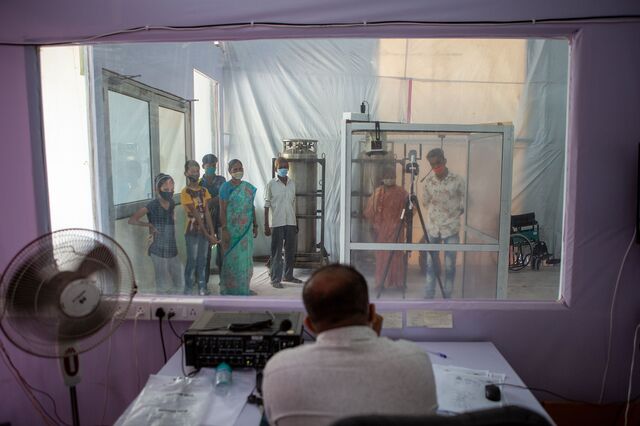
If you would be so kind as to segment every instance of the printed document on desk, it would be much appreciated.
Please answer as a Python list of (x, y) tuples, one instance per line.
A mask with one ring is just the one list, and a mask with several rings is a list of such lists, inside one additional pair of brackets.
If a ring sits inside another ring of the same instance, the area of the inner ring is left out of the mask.
[(503, 383), (505, 379), (505, 375), (491, 372), (487, 370), (478, 370), (448, 365), (432, 364), (437, 385), (438, 413), (459, 413), (474, 410), (499, 407), (508, 403), (503, 395), (500, 401), (490, 401), (485, 396), (485, 385), (492, 383)]

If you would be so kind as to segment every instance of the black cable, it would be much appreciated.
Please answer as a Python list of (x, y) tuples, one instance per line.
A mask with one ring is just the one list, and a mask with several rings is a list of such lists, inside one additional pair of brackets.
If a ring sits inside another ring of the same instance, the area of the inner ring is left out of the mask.
[(254, 404), (260, 406), (264, 405), (263, 404), (263, 398), (261, 397), (261, 393), (258, 389), (257, 385), (257, 381), (256, 384), (250, 393), (247, 398), (247, 403), (250, 404)]
[(593, 405), (597, 406), (599, 404), (591, 403), (586, 401), (582, 401), (569, 398), (549, 390), (541, 388), (537, 388), (520, 385), (513, 384), (507, 383), (495, 383), (495, 385), (500, 386), (508, 386), (527, 390), (531, 391), (535, 391), (547, 393), (566, 401), (580, 403), (584, 403), (589, 405)]
[(155, 313), (155, 315), (159, 320), (159, 329), (162, 348), (163, 352), (164, 361), (165, 365), (167, 363), (167, 359), (166, 350), (164, 339), (162, 325), (162, 319), (165, 315), (165, 313), (163, 309), (162, 308), (158, 308)]
[(182, 336), (181, 336), (176, 332), (172, 322), (171, 321), (171, 317), (172, 319), (175, 315), (175, 313), (174, 312), (170, 312), (167, 316), (167, 321), (171, 330), (176, 337), (181, 341), (181, 346), (182, 344)]
[[(594, 406), (602, 406), (602, 404), (587, 401), (572, 399), (564, 396), (555, 392), (542, 388), (531, 387), (520, 385), (513, 384), (509, 383), (492, 383), (498, 386), (508, 386), (527, 390), (539, 392), (543, 392), (557, 397), (563, 400), (571, 402), (584, 404)], [(625, 404), (628, 402), (626, 400), (622, 401), (607, 403), (614, 405), (621, 404)], [(640, 394), (629, 401), (633, 402), (640, 399)]]
[(99, 40), (127, 33), (131, 33), (155, 31), (169, 31), (218, 29), (266, 27), (318, 28), (325, 28), (366, 27), (408, 25), (466, 26), (499, 25), (512, 25), (561, 24), (584, 21), (589, 22), (598, 22), (614, 20), (635, 20), (640, 19), (640, 15), (614, 15), (580, 16), (561, 18), (551, 18), (508, 20), (442, 21), (415, 21), (405, 20), (334, 23), (300, 23), (278, 22), (245, 22), (218, 24), (212, 24), (188, 26), (171, 26), (151, 25), (136, 27), (75, 39), (67, 39), (63, 41), (48, 42), (44, 41), (20, 42), (2, 41), (0, 45), (9, 46), (51, 46), (93, 42)]
[[(246, 22), (219, 24), (213, 24), (186, 26), (171, 26), (163, 27), (169, 29), (201, 29), (251, 26), (249, 27), (264, 26), (291, 27), (347, 27), (360, 26), (364, 27), (369, 26), (404, 25), (478, 25), (523, 24), (560, 23), (583, 21), (617, 20), (628, 19), (640, 19), (640, 15), (634, 14), (629, 15), (607, 15), (585, 16), (578, 16), (562, 18), (552, 18), (504, 20), (481, 20), (467, 21), (463, 20), (453, 21), (394, 20), (370, 21), (356, 21), (341, 23), (301, 23), (279, 22)], [(134, 28), (128, 31), (139, 30), (152, 30), (154, 26), (147, 26)]]
[(199, 367), (197, 368), (186, 375), (186, 377), (193, 377), (200, 372), (201, 368)]
[(302, 333), (305, 334), (305, 333), (309, 336), (312, 341), (315, 341), (316, 339), (314, 335), (312, 335), (303, 325), (302, 329)]

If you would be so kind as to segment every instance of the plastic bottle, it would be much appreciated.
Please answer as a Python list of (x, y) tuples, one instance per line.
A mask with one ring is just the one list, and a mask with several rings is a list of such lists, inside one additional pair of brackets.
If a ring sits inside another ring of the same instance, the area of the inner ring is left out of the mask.
[(227, 395), (232, 381), (232, 370), (229, 364), (222, 362), (216, 367), (215, 382), (215, 386), (216, 394), (223, 396)]

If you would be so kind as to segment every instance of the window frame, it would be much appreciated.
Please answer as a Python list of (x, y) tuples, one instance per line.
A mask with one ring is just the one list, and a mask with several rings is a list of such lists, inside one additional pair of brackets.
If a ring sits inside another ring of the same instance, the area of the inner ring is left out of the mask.
[[(462, 304), (466, 305), (470, 304), (474, 306), (478, 304), (486, 308), (490, 308), (497, 303), (500, 308), (504, 308), (515, 302), (520, 306), (534, 306), (539, 307), (558, 306), (569, 307), (564, 295), (564, 290), (567, 284), (564, 278), (564, 272), (561, 272), (559, 286), (558, 290), (560, 298), (559, 300), (538, 301), (514, 301), (510, 300), (498, 301), (493, 301), (475, 300), (471, 299), (456, 301), (455, 304)], [(94, 119), (93, 122), (97, 124), (97, 132), (94, 132), (94, 136), (93, 149), (96, 150), (98, 155), (104, 154), (105, 144), (106, 139), (103, 132), (100, 136), (100, 131), (101, 123)], [(566, 216), (566, 211), (568, 207), (566, 203), (567, 191), (567, 180), (566, 176), (567, 170), (567, 157), (570, 140), (565, 132), (565, 163), (564, 170), (565, 176), (564, 180), (563, 201), (563, 208)], [(192, 134), (189, 139), (185, 139), (185, 153), (188, 157), (193, 150), (193, 136), (191, 127), (193, 124), (193, 115), (191, 114), (191, 119), (185, 121), (185, 132)], [(113, 194), (109, 177), (109, 190), (105, 192), (105, 185), (97, 185), (95, 189), (95, 193), (98, 198), (102, 198), (101, 194), (106, 194), (111, 208), (114, 208), (112, 201)], [(419, 302), (414, 305), (408, 306), (403, 306), (402, 311), (407, 310), (413, 307), (417, 308), (420, 306), (431, 306), (435, 303), (440, 307), (451, 307), (448, 302), (438, 301), (430, 302)], [(110, 175), (110, 170), (104, 169), (105, 165), (101, 165), (94, 165), (95, 175), (103, 178)], [(268, 297), (264, 297), (254, 301), (258, 306), (270, 306), (273, 300)], [(108, 217), (96, 210), (95, 217), (98, 223), (105, 224), (104, 219), (108, 221)], [(96, 207), (102, 206), (102, 208), (107, 207), (107, 200), (102, 199), (96, 202)], [(213, 303), (209, 304), (214, 306), (223, 298), (218, 296), (209, 297)], [(567, 86), (567, 93), (571, 93), (571, 75), (569, 75)], [(96, 84), (95, 88), (99, 89), (90, 95), (94, 96), (95, 92), (100, 92), (99, 83), (97, 85), (95, 80), (100, 80), (95, 78), (93, 83)], [(569, 41), (569, 55), (571, 58), (571, 38), (565, 36)], [(103, 112), (104, 117), (101, 121), (108, 120), (108, 111)], [(101, 108), (97, 104), (101, 103), (96, 100), (93, 103), (95, 108)], [(223, 299), (233, 303), (232, 299), (227, 297)], [(129, 80), (136, 76), (123, 76)], [(142, 86), (147, 86), (134, 80), (132, 81)], [(571, 71), (571, 61), (569, 61), (569, 74)], [(160, 90), (150, 88), (158, 92), (167, 93)], [(290, 305), (289, 301), (285, 299), (285, 305)], [(102, 88), (103, 96), (106, 92), (105, 88)], [(106, 229), (113, 226), (113, 224), (105, 226)], [(101, 105), (103, 108), (106, 104), (105, 100)], [(294, 304), (297, 306), (301, 306), (300, 302)], [(564, 233), (565, 226), (564, 222), (562, 228)], [(387, 305), (388, 301), (380, 301)], [(564, 237), (562, 241), (564, 247), (565, 243)], [(543, 38), (551, 38), (546, 36), (540, 36)], [(107, 166), (112, 166), (108, 161)], [(567, 121), (567, 129), (570, 127)], [(222, 138), (218, 141), (222, 144)], [(116, 217), (114, 213), (111, 218)], [(184, 101), (190, 103), (188, 99)], [(150, 138), (152, 133), (150, 128)], [(110, 150), (110, 145), (106, 145)], [(159, 164), (156, 160), (154, 164)], [(94, 109), (93, 114), (97, 113)], [(167, 94), (171, 96), (179, 97), (169, 94)], [(500, 38), (498, 35), (494, 37)], [(218, 103), (221, 100), (217, 99)], [(187, 142), (190, 139), (191, 143)], [(152, 161), (152, 167), (154, 162)], [(254, 303), (249, 304), (254, 305)]]
[[(99, 173), (99, 178), (106, 178), (106, 198), (109, 210), (109, 217), (114, 221), (128, 217), (147, 204), (153, 197), (137, 201), (119, 204), (115, 204), (113, 198), (113, 180), (111, 176), (112, 164), (109, 119), (109, 91), (149, 103), (149, 133), (151, 178), (161, 172), (160, 165), (159, 107), (166, 108), (183, 114), (185, 130), (185, 158), (191, 158), (193, 150), (192, 111), (192, 105), (189, 100), (134, 80), (135, 76), (126, 76), (104, 68), (101, 71), (102, 93), (102, 112), (104, 123), (104, 130), (103, 137), (97, 139), (105, 158), (103, 166)], [(176, 195), (176, 203), (179, 197)]]

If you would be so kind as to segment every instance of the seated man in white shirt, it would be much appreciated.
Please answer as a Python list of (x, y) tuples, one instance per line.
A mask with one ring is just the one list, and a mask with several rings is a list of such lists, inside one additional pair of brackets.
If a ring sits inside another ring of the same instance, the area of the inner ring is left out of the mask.
[(429, 356), (415, 344), (404, 340), (395, 341), (379, 336), (382, 319), (375, 311), (375, 306), (369, 303), (367, 283), (363, 276), (352, 267), (335, 264), (316, 270), (303, 287), (303, 301), (308, 315), (304, 322), (306, 327), (318, 336), (316, 342), (277, 352), (265, 366), (262, 390), (266, 415), (271, 425), (328, 425), (340, 418), (359, 414), (392, 414), (421, 415), (434, 413), (437, 407), (435, 381)]

